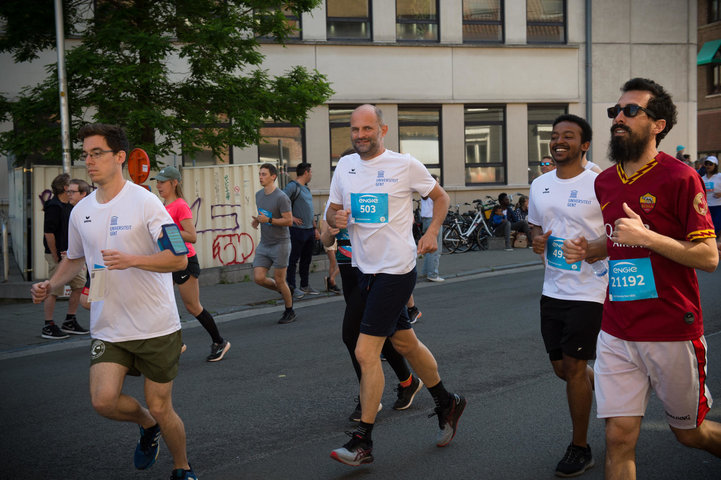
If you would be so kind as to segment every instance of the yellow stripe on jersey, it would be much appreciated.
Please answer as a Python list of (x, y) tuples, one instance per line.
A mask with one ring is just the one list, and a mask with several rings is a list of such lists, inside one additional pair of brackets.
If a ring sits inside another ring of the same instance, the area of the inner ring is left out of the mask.
[(625, 172), (620, 164), (616, 164), (616, 169), (620, 179), (623, 184), (632, 184), (642, 176), (653, 168), (659, 164), (655, 158), (649, 162), (636, 172), (630, 177), (627, 177)]
[(702, 230), (691, 232), (687, 235), (688, 241), (692, 241), (697, 240), (709, 238), (716, 238), (716, 235), (714, 229), (705, 229), (707, 230)]

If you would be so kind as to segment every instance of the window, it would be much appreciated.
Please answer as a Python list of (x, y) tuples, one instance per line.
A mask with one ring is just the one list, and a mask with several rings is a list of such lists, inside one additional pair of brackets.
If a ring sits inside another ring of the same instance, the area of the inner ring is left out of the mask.
[(721, 94), (721, 64), (711, 64), (707, 66), (708, 78), (708, 95)]
[(190, 144), (200, 145), (200, 149), (191, 152), (188, 144), (184, 141), (182, 147), (182, 166), (204, 166), (219, 165), (223, 164), (228, 165), (233, 163), (232, 148), (226, 147), (220, 154), (220, 156), (216, 156), (210, 148), (203, 146), (203, 137), (209, 135), (216, 136), (219, 130), (230, 127), (226, 115), (221, 115), (222, 121), (214, 125), (192, 127), (188, 132), (187, 138), (196, 138), (194, 143), (191, 139)]
[(566, 16), (565, 5), (565, 0), (527, 0), (527, 43), (566, 43), (566, 37), (565, 20)]
[(258, 159), (259, 163), (272, 163), (277, 165), (279, 170), (278, 179), (279, 186), (282, 188), (287, 184), (290, 179), (288, 174), (295, 171), (295, 167), (302, 162), (304, 157), (303, 128), (287, 123), (266, 123), (260, 130), (260, 134), (262, 139), (258, 146)]
[(358, 40), (371, 40), (371, 20), (369, 0), (327, 0), (327, 39)]
[[(286, 38), (292, 40), (301, 40), (301, 18), (294, 14), (290, 9), (286, 7), (282, 7), (281, 10), (285, 17), (286, 21), (293, 29)], [(268, 34), (258, 37), (261, 39), (268, 41), (275, 41), (275, 38)], [(270, 11), (262, 14), (265, 16), (272, 16), (274, 11)], [(256, 17), (260, 20), (262, 18), (258, 18), (256, 13)]]
[(505, 143), (505, 107), (499, 106), (468, 106), (464, 110), (465, 150), (465, 185), (505, 184), (506, 162), (504, 147)]
[(428, 41), (435, 42), (439, 41), (439, 24), (437, 0), (396, 0), (396, 39), (399, 41)]
[(716, 22), (721, 20), (721, 0), (708, 0), (708, 23)]
[(463, 41), (467, 43), (482, 42), (503, 43), (504, 39), (503, 26), (503, 0), (463, 0)]
[(543, 156), (550, 155), (549, 144), (552, 128), (553, 121), (560, 115), (567, 113), (567, 106), (528, 106), (528, 178), (529, 184), (537, 177), (541, 174), (540, 169), (540, 162)]
[(441, 143), (440, 126), (440, 107), (409, 107), (399, 108), (398, 114), (399, 136), (399, 149), (401, 153), (408, 153), (423, 163), (431, 174), (435, 174), (442, 180), (441, 155), (440, 147)]
[(352, 113), (357, 106), (337, 106), (329, 108), (330, 139), (331, 165), (331, 177), (339, 160), (345, 151), (352, 147), (350, 135), (350, 118)]

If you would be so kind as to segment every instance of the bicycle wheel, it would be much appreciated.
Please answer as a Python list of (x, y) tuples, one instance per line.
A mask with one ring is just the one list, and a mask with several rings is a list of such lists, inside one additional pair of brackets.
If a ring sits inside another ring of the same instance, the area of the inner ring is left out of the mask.
[(482, 224), (478, 226), (475, 238), (477, 244), (480, 250), (488, 250), (489, 246), (489, 241), (492, 236), (492, 234), (486, 225)]
[(457, 232), (458, 236), (458, 243), (457, 252), (464, 253), (472, 249), (474, 243), (474, 239), (462, 236), (459, 231)]
[(445, 231), (443, 235), (442, 242), (444, 248), (451, 254), (456, 252), (460, 243), (461, 239), (459, 234), (456, 228), (452, 227)]

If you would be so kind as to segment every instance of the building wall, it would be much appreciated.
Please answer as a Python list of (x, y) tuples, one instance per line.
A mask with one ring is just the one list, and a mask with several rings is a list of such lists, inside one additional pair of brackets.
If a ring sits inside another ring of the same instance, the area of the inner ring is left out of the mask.
[[(302, 17), (302, 40), (283, 46), (268, 43), (261, 46), (266, 58), (264, 66), (272, 75), (284, 72), (290, 65), (303, 65), (326, 74), (336, 92), (327, 104), (312, 110), (305, 125), (304, 145), (305, 159), (313, 164), (313, 185), (318, 209), (323, 203), (331, 181), (330, 154), (329, 107), (369, 102), (381, 105), (390, 128), (386, 141), (387, 148), (398, 149), (398, 109), (408, 105), (435, 105), (441, 108), (443, 182), (455, 203), (505, 191), (511, 193), (528, 191), (528, 105), (565, 104), (569, 111), (586, 117), (586, 0), (566, 0), (566, 44), (528, 44), (526, 30), (526, 0), (504, 0), (504, 44), (462, 44), (462, 0), (439, 1), (440, 37), (437, 43), (410, 44), (396, 42), (395, 1), (371, 0), (372, 38), (371, 42), (327, 41), (325, 4)], [(696, 156), (697, 100), (700, 96), (697, 88), (696, 41), (698, 0), (608, 0), (590, 2), (592, 24), (590, 121), (595, 131), (590, 157), (601, 166), (609, 166), (606, 155), (610, 123), (605, 111), (620, 97), (619, 87), (632, 76), (643, 76), (657, 80), (671, 92), (679, 110), (679, 123), (662, 143), (660, 149), (673, 153), (676, 144), (686, 145), (686, 152)], [(504, 185), (465, 186), (464, 104), (500, 105), (506, 108), (505, 140), (506, 180)], [(32, 64), (14, 65), (7, 54), (0, 55), (0, 85), (0, 89), (12, 98), (24, 85), (37, 83), (44, 75), (42, 66), (55, 60), (53, 51)], [(257, 163), (258, 148), (233, 149), (234, 163)], [(183, 73), (183, 64), (175, 59), (170, 70)], [(0, 199), (7, 198), (7, 185), (1, 185)], [(0, 129), (12, 128), (7, 122)]]
[[(712, 93), (710, 87), (713, 64), (696, 66), (698, 78), (697, 87), (698, 109), (698, 129), (699, 155), (710, 154), (718, 155), (721, 151), (721, 110), (721, 93)], [(709, 22), (709, 0), (698, 0), (698, 50), (700, 51), (705, 42), (721, 39), (721, 22)]]

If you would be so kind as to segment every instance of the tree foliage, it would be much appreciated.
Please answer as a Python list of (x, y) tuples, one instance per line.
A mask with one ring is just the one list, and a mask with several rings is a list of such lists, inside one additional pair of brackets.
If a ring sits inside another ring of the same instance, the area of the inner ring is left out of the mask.
[[(88, 121), (119, 124), (126, 129), (132, 146), (146, 149), (154, 164), (156, 157), (177, 153), (180, 145), (186, 154), (209, 148), (218, 159), (231, 146), (245, 147), (260, 142), (259, 130), (265, 118), (301, 125), (310, 109), (325, 102), (333, 92), (323, 74), (297, 66), (278, 76), (271, 76), (262, 66), (261, 42), (286, 42), (295, 29), (283, 12), (298, 16), (318, 5), (322, 0), (94, 0), (65, 0), (63, 4), (66, 36), (79, 39), (65, 52), (72, 139), (80, 126)], [(25, 87), (17, 99), (0, 98), (0, 120), (13, 120), (14, 131), (0, 133), (0, 151), (14, 153), (20, 163), (28, 159), (44, 163), (60, 163), (61, 153), (57, 69), (54, 64), (47, 66), (47, 77), (39, 84)], [(16, 63), (32, 60), (42, 51), (55, 47), (55, 30), (52, 1), (48, 0), (0, 1), (0, 15), (6, 22), (5, 36), (0, 37), (0, 52), (11, 52)]]

